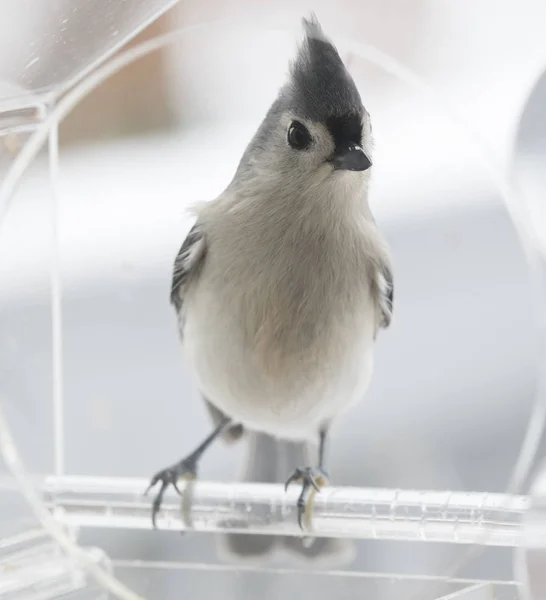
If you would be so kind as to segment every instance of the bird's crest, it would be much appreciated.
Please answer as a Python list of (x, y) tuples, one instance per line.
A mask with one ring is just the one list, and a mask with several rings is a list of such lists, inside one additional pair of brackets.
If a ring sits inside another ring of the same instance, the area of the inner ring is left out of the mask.
[(297, 55), (291, 66), (290, 73), (290, 87), (292, 104), (300, 110), (304, 116), (312, 120), (322, 121), (331, 116), (353, 113), (361, 113), (363, 109), (360, 96), (352, 77), (348, 72), (335, 46), (325, 35), (319, 22), (314, 14), (302, 20), (305, 36), (299, 47)]

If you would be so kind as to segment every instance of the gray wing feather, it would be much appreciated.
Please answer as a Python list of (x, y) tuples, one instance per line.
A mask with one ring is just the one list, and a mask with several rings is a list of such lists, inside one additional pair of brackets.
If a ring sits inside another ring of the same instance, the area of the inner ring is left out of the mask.
[(170, 299), (178, 314), (182, 320), (184, 299), (189, 281), (196, 275), (202, 266), (206, 253), (206, 242), (204, 233), (199, 224), (195, 224), (188, 234), (178, 253), (174, 262)]
[[(190, 231), (179, 251), (174, 263), (170, 300), (175, 308), (178, 316), (180, 335), (183, 335), (185, 317), (184, 304), (185, 297), (190, 281), (195, 279), (203, 265), (207, 249), (204, 233), (197, 223)], [(222, 434), (223, 441), (234, 442), (241, 438), (244, 432), (242, 425), (235, 424), (228, 427)], [(218, 425), (226, 416), (210, 402), (207, 398), (203, 397), (214, 424)]]

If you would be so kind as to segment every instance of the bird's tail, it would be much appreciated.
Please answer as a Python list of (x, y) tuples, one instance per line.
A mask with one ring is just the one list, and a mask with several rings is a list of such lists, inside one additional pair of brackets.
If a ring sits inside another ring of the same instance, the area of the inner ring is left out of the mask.
[[(231, 562), (265, 561), (276, 555), (281, 558), (288, 553), (291, 557), (309, 561), (333, 568), (338, 568), (351, 562), (355, 552), (355, 544), (351, 540), (341, 539), (317, 538), (310, 544), (305, 544), (299, 537), (234, 534), (219, 535), (219, 552), (222, 558)], [(304, 442), (298, 442), (279, 440), (262, 433), (247, 432), (247, 453), (242, 481), (266, 483), (284, 482), (295, 468), (312, 465), (310, 445)]]

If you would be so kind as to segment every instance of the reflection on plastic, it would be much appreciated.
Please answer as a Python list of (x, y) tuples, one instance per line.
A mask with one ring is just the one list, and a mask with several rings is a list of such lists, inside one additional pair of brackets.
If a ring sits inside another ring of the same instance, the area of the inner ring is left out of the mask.
[[(87, 576), (84, 570), (70, 557), (61, 551), (58, 545), (53, 542), (46, 530), (37, 530), (2, 540), (0, 544), (0, 598), (8, 600), (22, 600), (39, 598), (44, 600), (63, 597), (67, 600), (82, 600), (86, 598), (97, 600), (107, 599), (106, 591), (101, 591)], [(106, 557), (101, 550), (94, 548), (86, 550), (90, 560), (105, 568), (110, 568)]]
[(531, 490), (532, 502), (523, 519), (523, 526), (522, 547), (518, 549), (515, 555), (515, 568), (516, 574), (525, 584), (525, 593), (523, 597), (529, 600), (542, 600), (546, 598), (546, 473), (546, 463), (543, 462), (533, 483)]
[(147, 590), (165, 589), (176, 590), (176, 597), (188, 600), (200, 600), (204, 598), (227, 598), (273, 600), (280, 598), (329, 598), (340, 600), (357, 598), (379, 600), (409, 600), (417, 597), (421, 600), (502, 600), (518, 600), (518, 585), (510, 581), (485, 582), (465, 579), (449, 580), (442, 577), (419, 576), (385, 573), (366, 573), (351, 571), (339, 571), (260, 567), (249, 565), (235, 565), (201, 564), (182, 562), (113, 561), (115, 575), (122, 580), (144, 580)]
[(40, 0), (28, 0), (22, 3), (12, 2), (3, 5), (3, 17), (0, 23), (0, 111), (25, 102), (25, 98), (32, 90), (59, 95), (108, 56), (112, 54), (145, 27), (175, 4), (178, 0), (134, 0), (130, 3), (107, 0), (96, 0), (91, 3), (86, 0), (63, 0), (52, 3), (44, 3)]

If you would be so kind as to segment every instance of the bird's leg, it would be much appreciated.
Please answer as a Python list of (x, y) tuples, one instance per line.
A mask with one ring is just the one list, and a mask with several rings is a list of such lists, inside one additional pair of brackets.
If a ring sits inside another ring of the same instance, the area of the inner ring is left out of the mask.
[(327, 434), (326, 429), (321, 429), (319, 433), (319, 469), (323, 470), (325, 458), (325, 454), (326, 438)]
[(307, 501), (312, 490), (320, 491), (321, 487), (328, 485), (329, 479), (324, 469), (325, 447), (326, 444), (327, 430), (324, 428), (320, 430), (319, 437), (318, 467), (312, 467), (296, 468), (294, 472), (285, 483), (286, 490), (293, 481), (300, 481), (302, 484), (302, 489), (297, 501), (298, 523), (301, 529), (303, 529), (302, 521), (305, 514)]
[(169, 485), (173, 486), (180, 495), (181, 493), (177, 485), (178, 479), (182, 478), (189, 480), (196, 478), (198, 462), (205, 451), (231, 422), (230, 418), (224, 417), (218, 425), (200, 445), (190, 454), (178, 462), (158, 472), (153, 476), (149, 485), (145, 492), (146, 495), (159, 481), (161, 484), (159, 490), (153, 501), (152, 510), (152, 525), (156, 528), (156, 516), (160, 509), (164, 494)]

